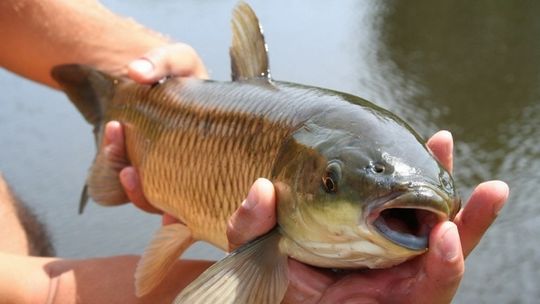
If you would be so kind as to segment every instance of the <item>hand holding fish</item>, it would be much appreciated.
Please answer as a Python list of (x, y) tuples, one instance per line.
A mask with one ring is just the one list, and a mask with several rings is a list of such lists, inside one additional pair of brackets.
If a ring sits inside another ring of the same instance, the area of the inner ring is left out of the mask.
[[(179, 76), (188, 77), (207, 78), (207, 73), (201, 59), (192, 47), (183, 43), (176, 43), (157, 48), (151, 50), (139, 58), (131, 62), (128, 66), (128, 75), (134, 80), (140, 83), (154, 83), (168, 76)], [(116, 121), (111, 121), (105, 125), (104, 149), (107, 151), (108, 156), (112, 158), (125, 160), (125, 167), (119, 172), (120, 176), (120, 180), (129, 199), (135, 206), (147, 212), (154, 213), (162, 213), (160, 210), (152, 206), (146, 199), (142, 190), (137, 172), (129, 163), (126, 155), (123, 129), (120, 123)]]
[[(380, 303), (449, 303), (453, 297), (462, 278), (464, 269), (464, 258), (473, 250), (496, 217), (508, 197), (508, 185), (499, 181), (491, 181), (480, 184), (476, 187), (464, 208), (459, 212), (454, 221), (440, 223), (432, 231), (430, 237), (430, 250), (424, 255), (389, 269), (357, 271), (341, 273), (315, 268), (289, 258), (289, 285), (284, 302), (295, 303), (341, 303), (353, 300), (373, 300)], [(230, 245), (234, 248), (267, 232), (275, 225), (275, 205), (272, 185), (269, 181), (261, 179), (254, 184), (246, 202), (238, 209), (229, 222), (227, 233)], [(451, 170), (453, 165), (452, 158), (453, 141), (450, 132), (442, 131), (437, 133), (428, 141), (427, 145), (446, 169)]]

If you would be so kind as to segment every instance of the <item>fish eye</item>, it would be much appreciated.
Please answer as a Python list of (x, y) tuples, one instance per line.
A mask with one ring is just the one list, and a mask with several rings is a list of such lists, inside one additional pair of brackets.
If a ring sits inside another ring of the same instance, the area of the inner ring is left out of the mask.
[(335, 193), (337, 190), (337, 186), (333, 179), (331, 177), (327, 176), (323, 177), (323, 184), (326, 191), (326, 192), (331, 193)]
[(338, 190), (338, 185), (339, 181), (341, 178), (341, 166), (336, 162), (332, 162), (327, 165), (326, 171), (323, 177), (322, 178), (322, 185), (326, 192), (329, 193), (336, 193)]

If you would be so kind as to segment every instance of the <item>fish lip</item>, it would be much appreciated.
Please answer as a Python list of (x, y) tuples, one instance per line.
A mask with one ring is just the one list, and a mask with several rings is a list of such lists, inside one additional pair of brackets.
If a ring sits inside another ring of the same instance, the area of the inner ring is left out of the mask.
[[(454, 216), (453, 212), (447, 202), (451, 200), (447, 194), (436, 188), (424, 185), (420, 185), (409, 189), (396, 192), (386, 196), (377, 199), (373, 202), (372, 207), (367, 213), (367, 223), (388, 240), (398, 245), (414, 251), (425, 251), (428, 247), (429, 235), (433, 226), (442, 221), (448, 220)], [(406, 213), (413, 216), (417, 226), (417, 233), (410, 233), (393, 229), (384, 215), (392, 212), (397, 213)]]

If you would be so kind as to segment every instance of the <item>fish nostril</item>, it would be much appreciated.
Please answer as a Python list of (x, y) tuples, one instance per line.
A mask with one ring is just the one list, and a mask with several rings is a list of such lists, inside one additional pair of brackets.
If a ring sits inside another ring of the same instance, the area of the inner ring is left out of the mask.
[(372, 162), (368, 167), (368, 169), (374, 173), (379, 174), (381, 174), (388, 173), (389, 169), (390, 168), (383, 163), (381, 162)]
[(374, 163), (373, 170), (376, 174), (377, 173), (381, 174), (385, 172), (386, 170), (385, 166), (383, 164), (377, 163), (375, 165)]

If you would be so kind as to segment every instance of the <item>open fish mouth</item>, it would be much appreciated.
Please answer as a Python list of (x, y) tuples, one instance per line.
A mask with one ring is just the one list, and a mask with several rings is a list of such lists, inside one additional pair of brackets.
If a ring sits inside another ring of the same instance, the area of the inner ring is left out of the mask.
[(441, 195), (436, 191), (429, 188), (422, 188), (401, 194), (384, 202), (381, 206), (373, 210), (369, 216), (371, 225), (383, 236), (394, 243), (406, 248), (417, 251), (427, 250), (428, 246), (429, 235), (433, 227), (438, 223), (449, 219), (451, 214), (450, 210), (451, 208), (445, 195)]

